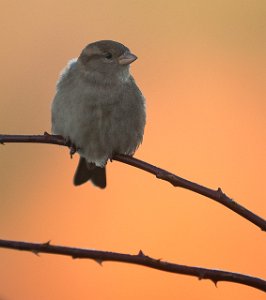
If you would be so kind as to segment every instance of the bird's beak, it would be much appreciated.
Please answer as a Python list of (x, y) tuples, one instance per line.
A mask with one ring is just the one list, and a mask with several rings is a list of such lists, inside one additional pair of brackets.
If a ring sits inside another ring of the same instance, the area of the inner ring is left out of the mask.
[(127, 65), (133, 62), (137, 59), (137, 56), (128, 51), (126, 52), (119, 57), (118, 60), (119, 64), (123, 65)]

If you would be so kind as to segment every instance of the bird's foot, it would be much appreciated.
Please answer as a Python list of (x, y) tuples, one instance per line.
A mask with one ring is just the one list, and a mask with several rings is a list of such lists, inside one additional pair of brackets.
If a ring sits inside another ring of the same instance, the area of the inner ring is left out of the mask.
[(69, 148), (69, 153), (72, 160), (74, 154), (79, 150), (77, 146), (76, 148), (76, 145), (72, 143), (69, 139), (66, 139), (66, 144)]
[(69, 152), (70, 154), (71, 160), (73, 156), (77, 151), (78, 150), (74, 144), (71, 144), (70, 148), (70, 152)]
[[(113, 152), (111, 156), (109, 158), (110, 162), (113, 162), (113, 157), (118, 153)], [(108, 161), (108, 160), (107, 159), (107, 161)], [(107, 163), (107, 162), (106, 161), (106, 163)]]

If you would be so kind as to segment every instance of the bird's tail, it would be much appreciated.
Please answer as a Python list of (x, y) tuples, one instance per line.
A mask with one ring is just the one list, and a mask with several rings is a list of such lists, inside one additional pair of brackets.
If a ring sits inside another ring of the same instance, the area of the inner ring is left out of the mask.
[(106, 168), (104, 167), (98, 167), (93, 163), (87, 163), (86, 159), (82, 157), (80, 157), (79, 163), (76, 170), (74, 177), (74, 185), (80, 185), (90, 180), (91, 180), (94, 185), (99, 187), (101, 188), (105, 188), (106, 186)]

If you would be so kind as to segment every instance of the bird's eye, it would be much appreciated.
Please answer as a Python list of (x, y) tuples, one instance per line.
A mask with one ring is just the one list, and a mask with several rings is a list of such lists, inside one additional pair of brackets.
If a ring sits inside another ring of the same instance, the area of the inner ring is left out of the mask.
[(105, 58), (109, 60), (113, 58), (111, 57), (113, 57), (111, 53), (107, 53), (105, 56)]

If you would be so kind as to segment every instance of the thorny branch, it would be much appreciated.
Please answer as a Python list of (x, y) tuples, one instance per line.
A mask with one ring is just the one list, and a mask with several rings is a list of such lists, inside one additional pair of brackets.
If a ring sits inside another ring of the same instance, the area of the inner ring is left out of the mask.
[[(155, 175), (158, 178), (162, 180), (167, 181), (176, 187), (181, 187), (190, 190), (214, 200), (230, 209), (239, 215), (248, 220), (260, 228), (264, 231), (266, 231), (266, 220), (255, 214), (230, 198), (226, 194), (222, 192), (221, 188), (214, 190), (195, 183), (182, 178), (167, 171), (135, 158), (126, 155), (116, 154), (112, 159), (138, 168)], [(0, 135), (0, 143), (43, 143), (61, 145), (70, 147), (70, 151), (71, 155), (74, 153), (73, 146), (68, 143), (63, 137), (56, 135), (51, 135), (47, 133), (43, 135)]]
[(103, 251), (68, 247), (63, 246), (51, 245), (49, 241), (45, 243), (31, 243), (6, 240), (0, 240), (0, 247), (18, 250), (29, 251), (37, 255), (40, 253), (46, 253), (69, 256), (75, 259), (92, 259), (101, 265), (105, 261), (112, 261), (136, 264), (163, 271), (198, 277), (199, 280), (206, 279), (210, 279), (216, 286), (218, 281), (225, 281), (237, 283), (256, 288), (262, 291), (266, 292), (266, 281), (259, 278), (232, 272), (195, 267), (176, 264), (152, 258), (146, 255), (140, 250), (138, 254), (134, 255)]

